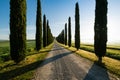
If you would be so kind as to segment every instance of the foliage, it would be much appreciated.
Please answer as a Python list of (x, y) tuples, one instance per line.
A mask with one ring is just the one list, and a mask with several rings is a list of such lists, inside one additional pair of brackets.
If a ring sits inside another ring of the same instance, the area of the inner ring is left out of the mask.
[(47, 45), (51, 44), (53, 42), (53, 38), (54, 39), (52, 34), (51, 31), (49, 24), (49, 21), (47, 19)]
[(65, 23), (65, 45), (67, 45), (67, 23)]
[(42, 49), (38, 52), (34, 53), (34, 51), (30, 53), (32, 54), (28, 56), (27, 55), (24, 61), (22, 61), (18, 64), (16, 64), (12, 61), (11, 60), (3, 63), (0, 63), (0, 79), (3, 80), (31, 80), (33, 77), (35, 71), (38, 66), (39, 68), (39, 65), (37, 64), (39, 64), (44, 60), (47, 55), (47, 54), (51, 49), (53, 45), (52, 43), (51, 45), (47, 46), (47, 47)]
[(2, 54), (1, 56), (0, 54), (0, 59), (1, 57), (0, 62), (4, 62), (10, 60), (11, 59), (10, 55), (6, 54)]
[[(119, 60), (120, 60), (120, 51), (119, 47), (112, 45), (114, 46), (107, 46), (106, 53), (106, 55), (105, 56)], [(92, 44), (81, 44), (81, 48), (80, 49), (88, 51), (94, 53), (94, 45)], [(74, 43), (72, 45), (74, 48)], [(115, 45), (116, 45), (116, 44), (115, 43)]]
[(9, 59), (10, 61), (10, 56), (9, 53), (10, 55), (10, 51), (9, 47), (5, 46), (6, 47), (1, 46), (3, 47), (0, 47), (0, 63), (7, 61)]
[(37, 9), (36, 22), (36, 50), (39, 51), (42, 47), (42, 18), (41, 15), (42, 17), (41, 8), (41, 4), (40, 0), (37, 0)]
[(18, 63), (25, 58), (26, 46), (26, 0), (10, 0), (10, 53), (12, 60), (13, 60), (17, 63)]
[(69, 17), (68, 22), (68, 46), (71, 47), (71, 33), (72, 35), (71, 30), (71, 17)]
[(95, 40), (94, 44), (95, 52), (96, 56), (98, 56), (100, 62), (102, 59), (102, 58), (100, 57), (105, 56), (106, 52), (106, 48), (107, 36), (107, 0), (96, 0), (96, 4), (95, 15), (95, 22), (94, 29), (95, 33), (94, 42)]
[(77, 49), (77, 51), (80, 47), (80, 29), (79, 16), (79, 6), (77, 1), (75, 9), (75, 46)]
[(47, 28), (46, 19), (46, 15), (44, 13), (43, 20), (43, 47), (46, 47), (47, 45)]
[(62, 31), (56, 38), (56, 40), (60, 43), (64, 44), (65, 40), (64, 42), (64, 30), (62, 30)]
[[(6, 42), (0, 42), (0, 63), (8, 61), (11, 59), (10, 54), (10, 50), (9, 41), (4, 41)], [(33, 40), (28, 40), (27, 43), (27, 47), (25, 48), (27, 48), (25, 56), (26, 55), (27, 56), (33, 54), (33, 51), (35, 54), (36, 51), (34, 49), (35, 45), (35, 41)]]

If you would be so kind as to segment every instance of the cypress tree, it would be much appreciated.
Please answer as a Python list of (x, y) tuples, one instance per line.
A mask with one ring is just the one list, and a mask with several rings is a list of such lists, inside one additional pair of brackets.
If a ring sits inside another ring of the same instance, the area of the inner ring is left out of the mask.
[(51, 44), (53, 41), (53, 36), (51, 32), (51, 30), (49, 24), (49, 20), (47, 20), (47, 45)]
[(47, 19), (47, 45), (48, 45), (52, 42), (52, 38), (53, 38), (49, 24), (49, 21)]
[(51, 44), (53, 41), (53, 36), (51, 32), (50, 26), (48, 26), (47, 31), (48, 29), (47, 33), (48, 33), (47, 41), (47, 45)]
[(60, 39), (62, 44), (65, 44), (65, 34), (63, 29), (61, 33), (61, 38)]
[(69, 17), (68, 22), (68, 46), (71, 47), (71, 17)]
[(95, 33), (94, 42), (94, 47), (96, 56), (99, 58), (99, 62), (102, 62), (102, 57), (105, 56), (106, 52), (106, 48), (107, 38), (107, 4), (108, 4), (107, 0), (96, 0), (96, 4), (95, 15), (95, 22), (94, 29)]
[(41, 8), (41, 4), (40, 0), (37, 0), (37, 9), (36, 22), (36, 50), (40, 50), (42, 47), (42, 18), (41, 15), (42, 17)]
[(65, 23), (65, 45), (67, 45), (67, 23)]
[(26, 46), (26, 0), (10, 0), (10, 53), (12, 60), (13, 60), (17, 63), (18, 63), (25, 58)]
[(51, 44), (53, 42), (54, 38), (51, 32), (51, 29), (49, 29), (50, 35), (49, 44)]
[(49, 21), (47, 19), (47, 45), (49, 45), (50, 34), (49, 31)]
[(57, 36), (56, 40), (61, 43), (64, 44), (65, 40), (64, 42), (65, 38), (64, 40), (64, 30), (62, 30), (62, 32)]
[(49, 39), (49, 44), (51, 44), (53, 42), (54, 38), (51, 32), (51, 29), (49, 29), (50, 36)]
[(80, 29), (79, 16), (79, 5), (77, 1), (75, 9), (75, 46), (77, 49), (77, 51), (80, 47)]
[(46, 20), (46, 16), (44, 14), (43, 19), (43, 47), (46, 47), (47, 45), (47, 27)]

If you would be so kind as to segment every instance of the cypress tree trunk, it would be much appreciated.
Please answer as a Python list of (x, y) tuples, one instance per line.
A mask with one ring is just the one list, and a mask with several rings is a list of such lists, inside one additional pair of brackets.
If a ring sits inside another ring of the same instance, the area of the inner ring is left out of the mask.
[(95, 53), (98, 58), (101, 63), (102, 61), (102, 57), (105, 56), (106, 52), (106, 48), (107, 38), (107, 3), (108, 5), (107, 0), (96, 0), (96, 6), (95, 15), (95, 19), (94, 32), (95, 30), (94, 44)]
[(68, 22), (68, 46), (71, 47), (71, 17), (69, 17)]
[(46, 16), (44, 14), (43, 19), (43, 47), (46, 47), (47, 43), (47, 27), (46, 20)]
[(25, 58), (26, 46), (26, 0), (10, 0), (10, 53), (12, 60), (13, 60), (17, 63), (18, 63)]
[(40, 50), (42, 47), (42, 18), (41, 15), (42, 17), (41, 8), (41, 4), (40, 0), (37, 0), (37, 9), (36, 22), (36, 50)]
[(67, 45), (67, 22), (65, 25), (65, 45)]
[(77, 51), (80, 47), (80, 30), (79, 17), (79, 7), (78, 3), (76, 3), (75, 12), (75, 46), (77, 49)]

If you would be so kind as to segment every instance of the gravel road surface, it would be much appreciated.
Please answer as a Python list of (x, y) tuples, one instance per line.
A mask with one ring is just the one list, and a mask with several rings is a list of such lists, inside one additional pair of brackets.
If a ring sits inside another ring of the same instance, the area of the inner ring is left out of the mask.
[(89, 60), (76, 55), (76, 54), (73, 53), (75, 52), (72, 52), (62, 47), (56, 43), (54, 43), (54, 45), (52, 49), (49, 53), (47, 57), (43, 63), (38, 67), (34, 75), (34, 78), (31, 80), (120, 80), (120, 79), (115, 76), (107, 71), (105, 68), (100, 67), (94, 63), (90, 61)]

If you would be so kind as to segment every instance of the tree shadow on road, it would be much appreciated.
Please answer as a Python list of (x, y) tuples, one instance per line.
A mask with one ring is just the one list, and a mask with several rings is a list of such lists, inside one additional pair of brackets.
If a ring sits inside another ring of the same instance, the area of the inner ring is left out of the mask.
[(45, 50), (37, 51), (32, 52), (32, 54), (26, 54), (26, 56), (34, 55), (35, 54), (39, 54), (52, 51), (63, 50), (65, 48), (58, 48), (51, 50), (46, 48)]
[(74, 52), (65, 52), (67, 53), (63, 53), (57, 54), (52, 57), (46, 59), (43, 63), (43, 64), (40, 65), (41, 67), (49, 63), (59, 59), (64, 57), (73, 53)]
[(29, 71), (36, 69), (38, 67), (38, 63), (39, 64), (43, 61), (38, 61), (33, 63), (32, 63), (25, 66), (14, 69), (15, 70), (8, 71), (1, 73), (0, 74), (0, 80), (10, 80), (15, 77), (23, 74), (28, 72)]
[(51, 51), (63, 50), (65, 48), (53, 48), (55, 49), (49, 50), (39, 51), (38, 53), (50, 52)]
[(51, 51), (63, 50), (65, 48), (57, 48), (52, 50)]
[(0, 74), (0, 80), (8, 80), (13, 78), (17, 76), (19, 76), (23, 74), (32, 70), (34, 70), (38, 67), (41, 67), (56, 60), (66, 56), (73, 53), (74, 52), (65, 52), (67, 53), (62, 53), (54, 56), (46, 59), (43, 61), (38, 61), (25, 66), (14, 69), (15, 70), (8, 71), (1, 73)]
[(110, 80), (107, 70), (104, 66), (104, 68), (97, 65), (96, 62), (95, 62), (90, 69), (86, 76), (85, 76), (84, 80)]

